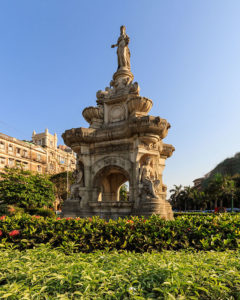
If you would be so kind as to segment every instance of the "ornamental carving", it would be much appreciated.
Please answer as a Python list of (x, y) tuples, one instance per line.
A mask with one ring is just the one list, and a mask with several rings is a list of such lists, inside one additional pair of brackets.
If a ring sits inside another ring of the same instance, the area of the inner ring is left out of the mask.
[(117, 105), (119, 104), (112, 106), (109, 113), (109, 118), (110, 122), (116, 122), (121, 121), (125, 119), (125, 109), (123, 105)]

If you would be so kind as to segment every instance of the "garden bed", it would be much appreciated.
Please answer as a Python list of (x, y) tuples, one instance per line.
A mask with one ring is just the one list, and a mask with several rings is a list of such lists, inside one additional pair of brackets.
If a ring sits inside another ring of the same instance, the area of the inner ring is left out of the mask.
[(146, 253), (137, 253), (124, 251), (120, 252), (115, 251), (111, 252), (101, 251), (94, 253), (74, 253), (67, 255), (56, 249), (51, 249), (45, 245), (38, 248), (21, 251), (8, 249), (0, 251), (0, 299), (7, 299), (240, 299), (240, 251), (208, 252), (169, 251)]

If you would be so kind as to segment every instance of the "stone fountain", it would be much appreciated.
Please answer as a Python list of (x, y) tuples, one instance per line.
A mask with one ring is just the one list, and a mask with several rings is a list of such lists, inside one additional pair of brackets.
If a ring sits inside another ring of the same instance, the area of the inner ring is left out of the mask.
[[(96, 215), (108, 219), (114, 219), (131, 215), (146, 216), (158, 214), (163, 218), (169, 220), (174, 218), (171, 206), (166, 199), (167, 186), (163, 184), (162, 175), (165, 165), (165, 160), (170, 157), (175, 149), (172, 145), (163, 143), (163, 139), (167, 136), (170, 125), (165, 119), (148, 115), (153, 103), (151, 99), (140, 96), (138, 83), (133, 81), (134, 76), (131, 71), (130, 64), (129, 38), (126, 32), (125, 26), (121, 26), (120, 35), (116, 44), (111, 47), (117, 47), (118, 67), (109, 86), (104, 91), (100, 90), (96, 93), (97, 101), (97, 106), (91, 106), (84, 109), (82, 113), (86, 121), (90, 124), (89, 128), (76, 128), (65, 131), (62, 136), (66, 145), (77, 153), (77, 165), (74, 174), (75, 181), (71, 188), (70, 198), (64, 202), (63, 215), (67, 217), (88, 217)], [(129, 182), (129, 192), (128, 201), (122, 201), (119, 196), (120, 187), (124, 182)]]

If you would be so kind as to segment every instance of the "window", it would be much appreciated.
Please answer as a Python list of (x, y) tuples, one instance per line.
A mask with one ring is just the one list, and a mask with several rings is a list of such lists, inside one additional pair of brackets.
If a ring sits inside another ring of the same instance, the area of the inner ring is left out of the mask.
[(8, 165), (10, 166), (14, 166), (14, 159), (8, 159)]
[(28, 163), (23, 163), (23, 169), (26, 170), (28, 169)]
[(1, 141), (0, 142), (0, 148), (1, 150), (5, 150), (5, 143)]
[(13, 152), (13, 145), (11, 144), (8, 145), (8, 150), (9, 152)]
[(41, 172), (42, 169), (40, 165), (37, 166), (37, 171), (40, 172)]
[(40, 161), (41, 161), (41, 155), (39, 154), (37, 154), (37, 160)]
[(21, 166), (22, 164), (20, 160), (16, 160), (16, 166)]
[(20, 148), (16, 148), (16, 155), (19, 156), (20, 156), (21, 152), (21, 149)]
[(5, 165), (6, 159), (4, 157), (0, 157), (0, 164), (1, 164)]
[(23, 157), (28, 157), (28, 153), (27, 150), (23, 150)]
[(50, 146), (53, 147), (53, 141), (50, 141)]

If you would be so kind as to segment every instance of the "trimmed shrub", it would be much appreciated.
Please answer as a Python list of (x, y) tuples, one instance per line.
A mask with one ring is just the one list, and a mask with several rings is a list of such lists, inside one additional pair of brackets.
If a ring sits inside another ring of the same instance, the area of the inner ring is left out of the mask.
[[(214, 250), (237, 249), (240, 244), (240, 215), (234, 215), (222, 214), (224, 215), (200, 216), (182, 216), (173, 221), (164, 221), (157, 216), (153, 216), (148, 219), (133, 217), (129, 219), (120, 219), (116, 221), (111, 220), (107, 222), (103, 219), (97, 217), (84, 219), (78, 218), (44, 218), (40, 216), (29, 216), (29, 215), (9, 217), (0, 217), (0, 229), (2, 233), (0, 239), (0, 247), (14, 247), (20, 249), (32, 248), (41, 243), (47, 243), (52, 247), (61, 247), (67, 251), (84, 252), (91, 252), (97, 250), (109, 249), (126, 250), (140, 252), (156, 250), (158, 251), (165, 250), (193, 249), (202, 250)], [(13, 237), (8, 234), (14, 230), (18, 230), (19, 234)]]
[(43, 217), (47, 217), (54, 218), (56, 216), (54, 211), (50, 209), (46, 208), (37, 208), (33, 209), (29, 209), (28, 212), (31, 215), (38, 215)]

